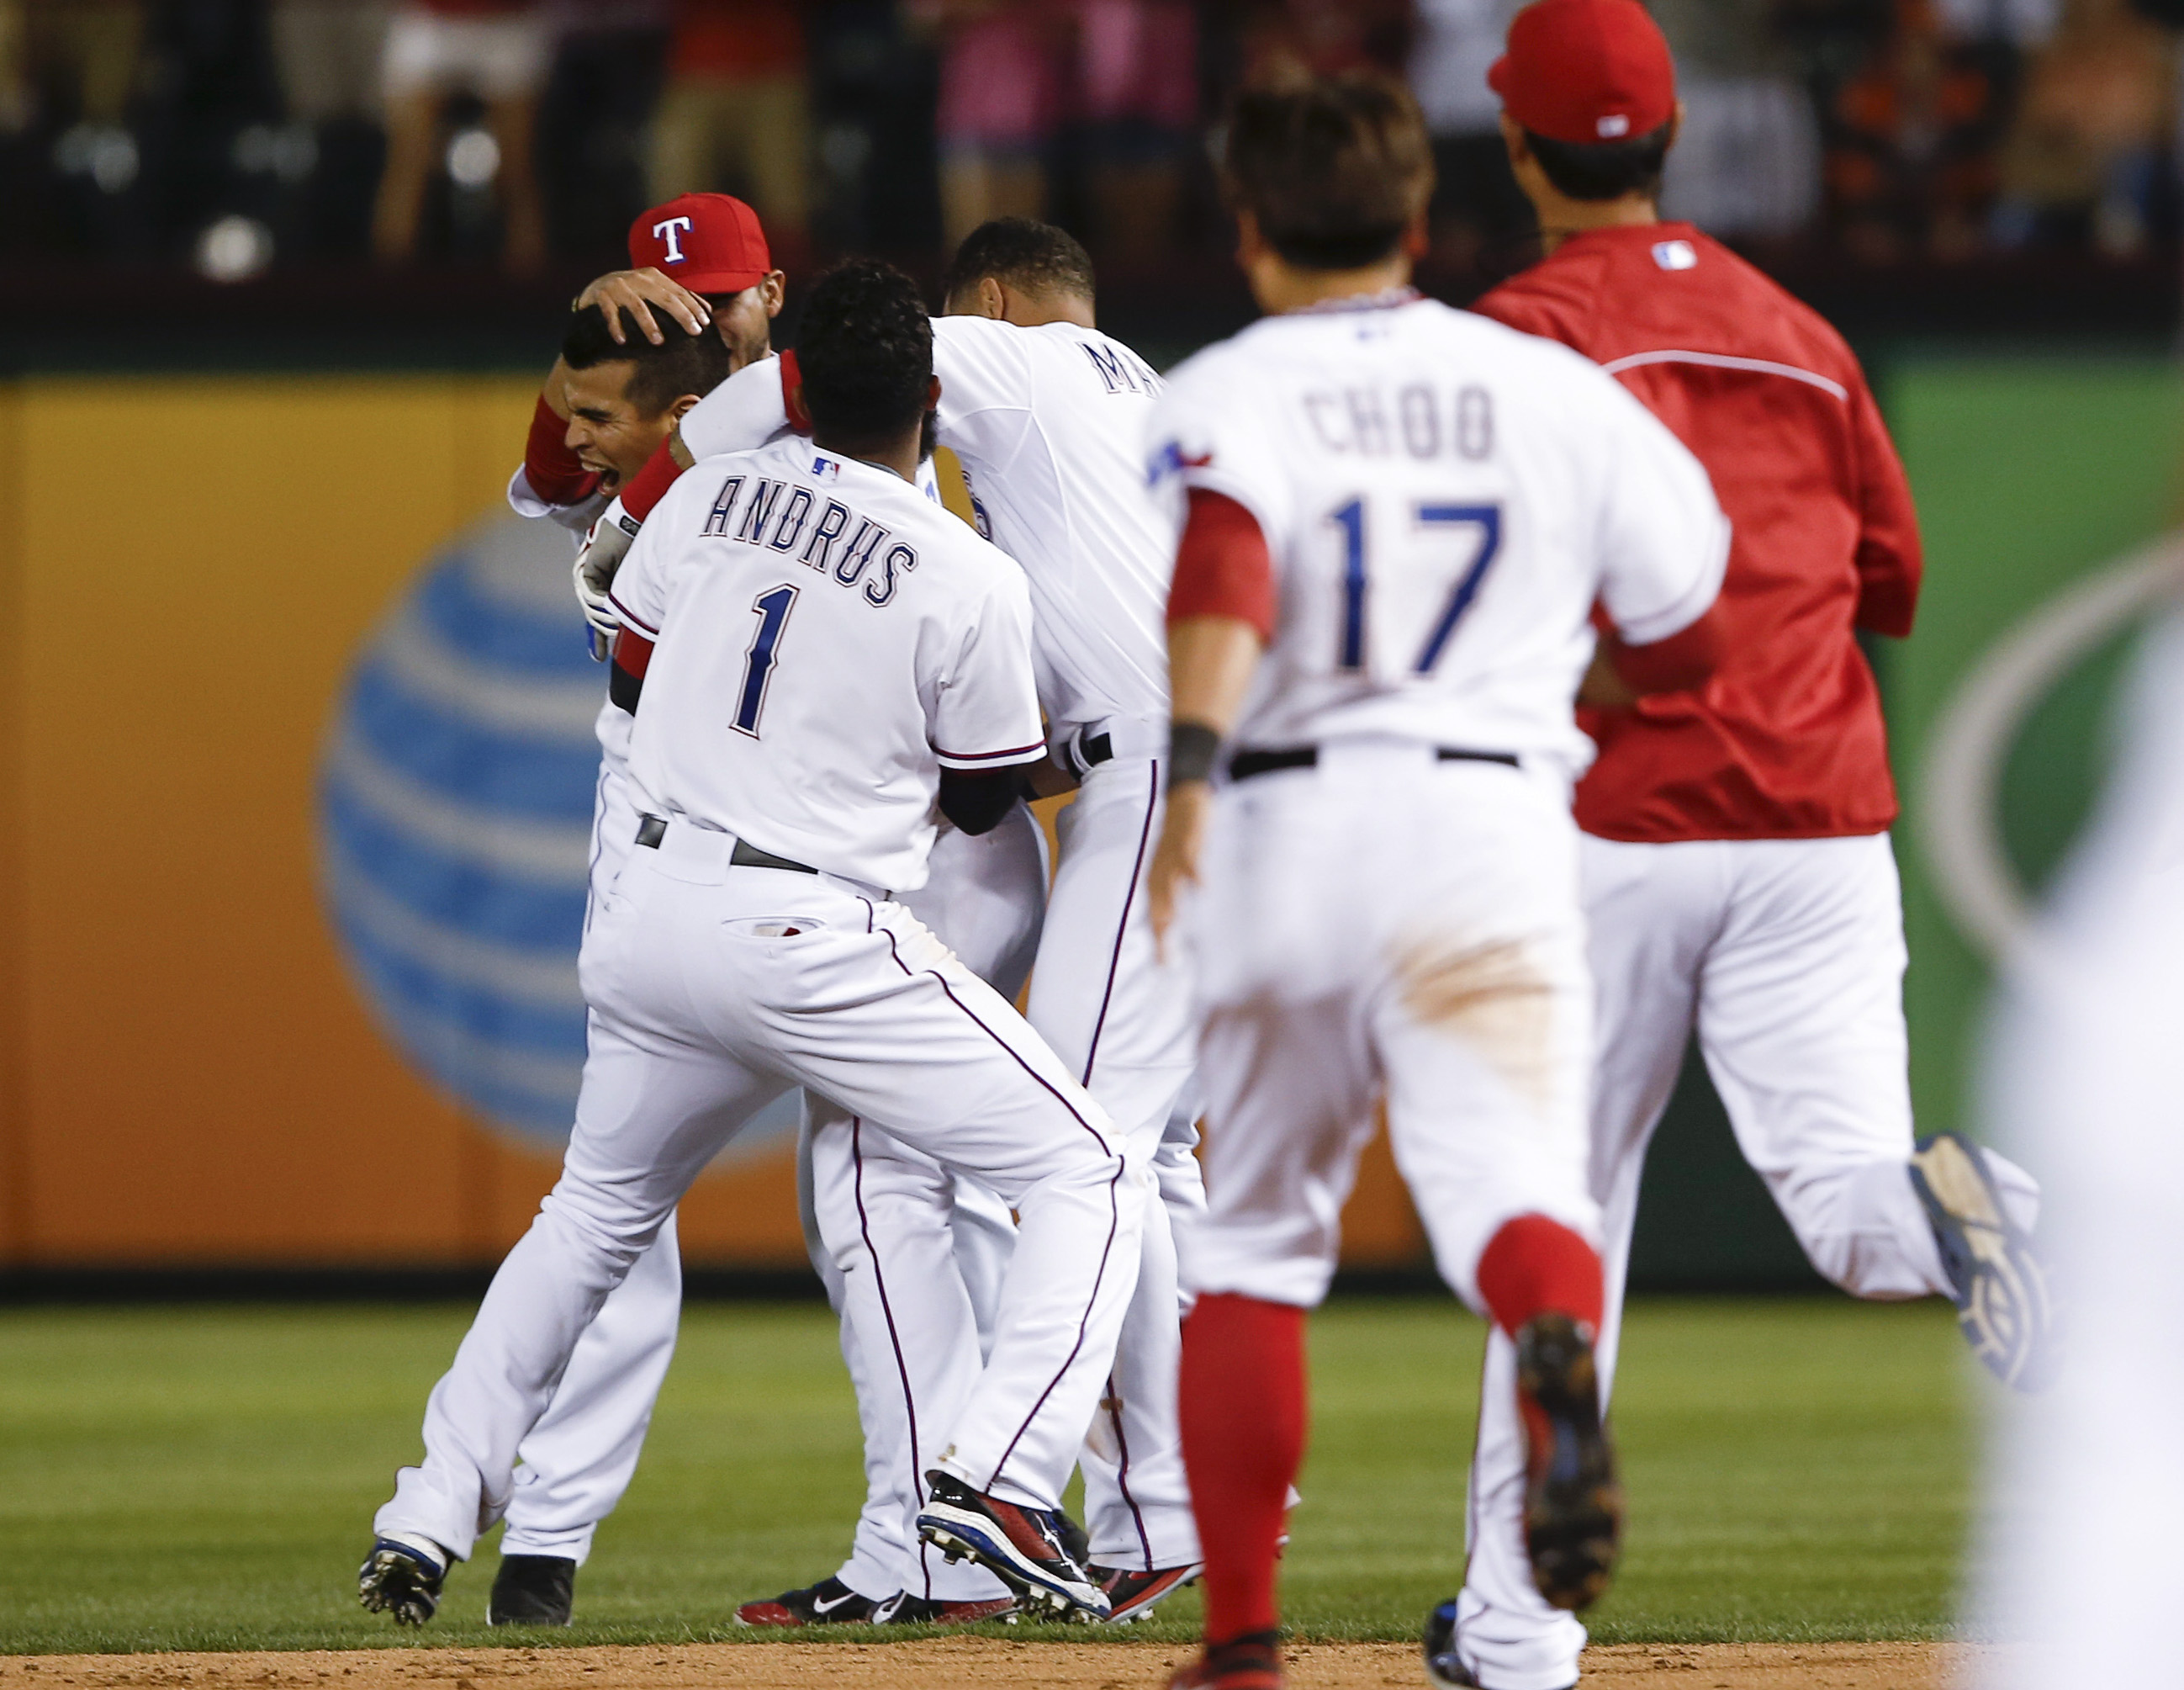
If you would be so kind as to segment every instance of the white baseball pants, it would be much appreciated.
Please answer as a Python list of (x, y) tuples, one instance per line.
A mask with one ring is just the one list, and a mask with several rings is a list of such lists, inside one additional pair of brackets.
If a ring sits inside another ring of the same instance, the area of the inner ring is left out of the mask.
[[(1914, 1138), (1901, 987), (1906, 960), (1898, 878), (1886, 834), (1815, 839), (1630, 844), (1584, 837), (1580, 856), (1598, 1028), (1589, 1184), (1604, 1213), (1605, 1314), (1596, 1349), (1603, 1400), (1611, 1387), (1644, 1160), (1694, 1031), (1746, 1160), (1759, 1173), (1816, 1269), (1852, 1294), (1880, 1300), (1948, 1291), (1936, 1244), (1907, 1174)], [(1513, 1399), (1513, 1345), (1496, 1330), (1489, 1338), (1468, 1514), (1470, 1560), (1458, 1615), (1458, 1654), (1491, 1690), (1559, 1690), (1575, 1681), (1585, 1628), (1539, 1598), (1522, 1542), (1524, 1445)], [(2029, 1213), (2037, 1192), (2028, 1175), (1989, 1152), (1999, 1184)]]
[[(915, 1537), (914, 1519), (923, 1501), (922, 1475), (940, 1456), (939, 1438), (974, 1388), (990, 1345), (1001, 1283), (1015, 1241), (1015, 1219), (999, 1196), (822, 1098), (808, 1093), (799, 1158), (808, 1248), (842, 1321), (842, 1350), (855, 1389), (863, 1433), (867, 1490), (850, 1555), (835, 1576), (857, 1592), (880, 1600), (905, 1589), (930, 1600), (981, 1601), (1009, 1593), (992, 1572), (967, 1560), (951, 1565)], [(928, 885), (901, 901), (973, 972), (1012, 1001), (1028, 973), (1039, 938), (1047, 878), (1045, 839), (1030, 812), (1020, 806), (989, 834), (975, 838), (946, 829), (936, 842)]]
[(1145, 1228), (1136, 1297), (1123, 1324), (1113, 1369), (1081, 1456), (1091, 1558), (1101, 1566), (1151, 1570), (1187, 1565), (1200, 1558), (1176, 1416), (1182, 1300), (1174, 1231), (1194, 1223), (1205, 1208), (1192, 1101), (1184, 1097), (1197, 1060), (1190, 981), (1179, 955), (1162, 962), (1152, 934), (1144, 881), (1164, 814), (1160, 762), (1149, 757), (1119, 756), (1088, 770), (1077, 798), (1059, 817), (1060, 855), (1026, 1017), (1128, 1136), (1139, 1174)]
[[(674, 1353), (681, 1313), (682, 1267), (672, 1215), (651, 1247), (641, 1255), (587, 1328), (544, 1414), (521, 1445), (500, 1553), (566, 1558), (582, 1565), (588, 1559), (596, 1528), (618, 1505), (634, 1474), (655, 1403)], [(595, 798), (586, 927), (611, 890), (632, 845), (638, 819), (617, 749), (603, 758)]]
[(1184, 1278), (1192, 1289), (1309, 1307), (1323, 1300), (1337, 1261), (1340, 1213), (1384, 1096), (1392, 1145), (1447, 1283), (1476, 1309), (1478, 1257), (1503, 1222), (1538, 1213), (1596, 1239), (1600, 1216), (1585, 1181), (1585, 1102), (1592, 1029), (1578, 898), (1576, 834), (1560, 784), (1494, 764), (1435, 761), (1430, 746), (1377, 743), (1323, 746), (1317, 767), (1265, 774), (1220, 793), (1206, 844), (1202, 889), (1190, 914), (1206, 1015), (1200, 1072), (1207, 1102), (1206, 1219), (1184, 1239)]
[[(1104, 1565), (1152, 1569), (1187, 1564), (1199, 1556), (1174, 1417), (1180, 1311), (1170, 1215), (1195, 1216), (1203, 1207), (1192, 1107), (1182, 1098), (1195, 1060), (1188, 993), (1179, 965), (1158, 961), (1140, 889), (1160, 817), (1157, 771), (1148, 759), (1099, 765), (1061, 818), (1063, 856), (1039, 940), (1029, 1014), (1034, 1025), (1123, 1127), (1142, 1170), (1145, 1230), (1137, 1293), (1123, 1324), (1114, 1369), (1081, 1457), (1094, 1559)], [(869, 1120), (815, 1112), (811, 1142), (813, 1216), (848, 1320), (859, 1330), (870, 1476), (883, 1446), (904, 1450), (894, 1467), (901, 1532), (887, 1532), (876, 1477), (851, 1557), (837, 1576), (860, 1592), (878, 1597), (903, 1587), (934, 1600), (977, 1600), (1003, 1593), (989, 1574), (964, 1564), (953, 1569), (910, 1537), (932, 1452), (912, 1456), (908, 1426), (927, 1447), (978, 1377), (980, 1336), (990, 1327), (990, 1291), (1011, 1241), (1005, 1208), (972, 1181), (955, 1178)], [(975, 966), (1006, 932), (1011, 876), (995, 866), (950, 876), (944, 899), (917, 912)], [(987, 977), (1005, 985), (1014, 964)]]
[(376, 1527), (421, 1532), (461, 1558), (507, 1506), (518, 1445), (543, 1413), (584, 1328), (659, 1230), (688, 1184), (747, 1119), (791, 1085), (806, 1085), (858, 1114), (883, 1111), (898, 1135), (990, 1185), (1020, 1215), (1020, 1232), (1001, 1297), (992, 1355), (939, 1464), (975, 1487), (1033, 1508), (1054, 1508), (1112, 1359), (1116, 1335), (1135, 1283), (1143, 1208), (1126, 1198), (1135, 1169), (1112, 1122), (1008, 1007), (901, 907), (825, 877), (729, 867), (729, 837), (673, 825), (658, 849), (636, 851), (587, 937), (581, 970), (599, 1021), (563, 1177), (502, 1268), (426, 1412), (425, 1463), (404, 1471)]

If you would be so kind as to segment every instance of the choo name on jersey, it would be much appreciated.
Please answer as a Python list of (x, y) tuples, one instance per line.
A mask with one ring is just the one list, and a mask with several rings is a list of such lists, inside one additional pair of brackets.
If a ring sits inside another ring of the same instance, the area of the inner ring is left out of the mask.
[[(893, 537), (890, 528), (859, 513), (836, 498), (826, 498), (800, 482), (735, 474), (724, 481), (705, 517), (700, 537), (724, 538), (788, 556), (844, 588), (857, 590), (872, 607), (884, 607), (894, 600), (900, 578), (918, 566), (916, 548)], [(822, 474), (837, 467), (822, 458), (816, 466)]]

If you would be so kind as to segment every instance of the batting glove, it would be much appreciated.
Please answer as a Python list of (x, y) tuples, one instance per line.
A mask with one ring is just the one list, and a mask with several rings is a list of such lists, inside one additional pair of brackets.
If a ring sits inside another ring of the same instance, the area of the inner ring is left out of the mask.
[(620, 629), (619, 619), (608, 597), (615, 576), (643, 524), (625, 511), (619, 498), (611, 502), (591, 527), (576, 559), (573, 573), (574, 591), (587, 623), (599, 634), (610, 637)]

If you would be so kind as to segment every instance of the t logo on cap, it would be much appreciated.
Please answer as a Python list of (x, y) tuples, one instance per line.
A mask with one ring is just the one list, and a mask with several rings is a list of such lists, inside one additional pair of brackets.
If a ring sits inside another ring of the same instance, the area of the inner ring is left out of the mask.
[(677, 281), (692, 292), (706, 296), (739, 293), (761, 283), (773, 269), (767, 243), (755, 212), (744, 201), (720, 193), (685, 194), (644, 211), (628, 229), (628, 247), (632, 269), (675, 267)]
[(686, 260), (679, 243), (679, 232), (693, 227), (693, 220), (688, 216), (678, 216), (655, 224), (652, 228), (654, 237), (663, 239), (666, 245), (666, 261), (671, 264), (680, 264)]

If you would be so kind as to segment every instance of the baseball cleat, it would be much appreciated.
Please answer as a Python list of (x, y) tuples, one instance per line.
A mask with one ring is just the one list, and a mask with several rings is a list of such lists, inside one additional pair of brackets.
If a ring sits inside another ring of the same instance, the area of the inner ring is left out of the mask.
[(1053, 1512), (1028, 1509), (979, 1492), (950, 1475), (935, 1469), (927, 1474), (928, 1501), (916, 1521), (919, 1537), (939, 1548), (950, 1562), (968, 1557), (996, 1574), (1017, 1595), (1028, 1611), (1046, 1609), (1065, 1616), (1078, 1609), (1093, 1619), (1105, 1620), (1109, 1615), (1108, 1598), (1064, 1547)]
[(504, 1553), (489, 1597), (487, 1618), (488, 1626), (568, 1626), (572, 1623), (573, 1584), (578, 1564), (571, 1558)]
[(1909, 1177), (1935, 1234), (1964, 1336), (1978, 1359), (2004, 1383), (2023, 1391), (2041, 1390), (2053, 1376), (2055, 1350), (2053, 1308), (2044, 1266), (2028, 1234), (2012, 1221), (1979, 1147), (1955, 1132), (1942, 1132), (1919, 1140), (1909, 1164)]
[[(1480, 1680), (1465, 1665), (1457, 1650), (1455, 1637), (1457, 1602), (1452, 1598), (1437, 1606), (1428, 1617), (1423, 1640), (1424, 1659), (1429, 1681), (1448, 1690), (1485, 1690)], [(1576, 1690), (1575, 1681), (1560, 1690)]]
[(874, 1623), (890, 1625), (961, 1626), (994, 1620), (1014, 1625), (1017, 1604), (1011, 1598), (950, 1602), (903, 1594), (884, 1607)]
[(1178, 1566), (1150, 1571), (1103, 1567), (1095, 1564), (1086, 1568), (1091, 1578), (1108, 1597), (1110, 1624), (1133, 1623), (1177, 1591), (1197, 1581), (1203, 1570), (1202, 1563), (1195, 1561)]
[(1283, 1682), (1279, 1632), (1272, 1631), (1245, 1635), (1223, 1644), (1207, 1644), (1199, 1657), (1175, 1670), (1170, 1680), (1170, 1690), (1282, 1690)]
[(1623, 1511), (1612, 1442), (1602, 1419), (1591, 1335), (1565, 1314), (1543, 1314), (1525, 1323), (1517, 1334), (1518, 1397), (1527, 1434), (1529, 1478), (1525, 1507), (1526, 1543), (1537, 1588), (1552, 1607), (1581, 1611), (1605, 1592), (1616, 1559)]
[(795, 1627), (818, 1625), (880, 1623), (882, 1613), (900, 1600), (900, 1595), (878, 1600), (863, 1596), (831, 1576), (812, 1587), (789, 1591), (773, 1599), (745, 1603), (736, 1610), (737, 1624), (748, 1626)]
[(360, 1604), (369, 1612), (390, 1612), (398, 1625), (421, 1626), (432, 1618), (437, 1609), (450, 1557), (438, 1544), (419, 1535), (390, 1532), (379, 1534), (357, 1576)]

